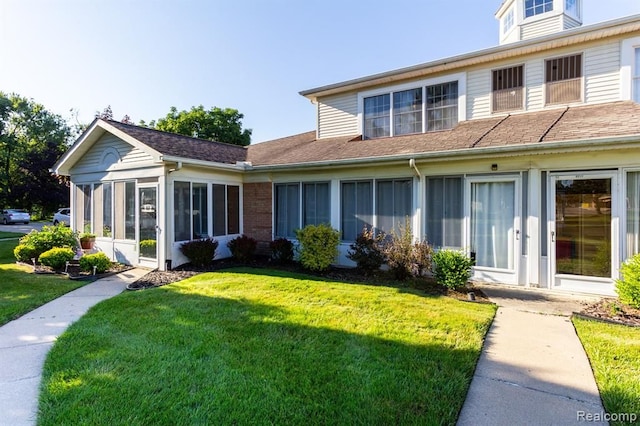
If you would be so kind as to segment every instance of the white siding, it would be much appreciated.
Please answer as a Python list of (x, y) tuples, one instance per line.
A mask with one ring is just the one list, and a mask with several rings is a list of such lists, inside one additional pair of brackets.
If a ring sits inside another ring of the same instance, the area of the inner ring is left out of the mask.
[(543, 109), (544, 103), (543, 85), (544, 79), (544, 59), (538, 59), (534, 60), (530, 60), (525, 63), (525, 77), (526, 92), (525, 107), (527, 111)]
[(358, 134), (358, 124), (357, 120), (358, 114), (358, 100), (356, 92), (349, 94), (324, 98), (318, 100), (319, 104), (318, 111), (318, 134), (319, 138), (353, 135)]
[(594, 103), (615, 101), (621, 99), (620, 92), (620, 42), (607, 43), (608, 44), (587, 49), (584, 54), (584, 65), (586, 103)]
[(91, 148), (73, 168), (72, 173), (80, 171), (102, 171), (111, 169), (114, 165), (113, 161), (115, 155), (111, 154), (115, 151), (121, 160), (120, 164), (128, 164), (133, 165), (144, 162), (149, 162), (153, 160), (151, 156), (116, 137), (110, 134), (107, 134), (94, 144)]
[(581, 22), (577, 20), (574, 18), (568, 16), (564, 16), (564, 29), (569, 29), (581, 26)]
[(491, 70), (487, 69), (472, 71), (467, 73), (467, 119), (476, 119), (490, 116), (491, 112)]
[(524, 40), (542, 36), (559, 32), (562, 28), (562, 19), (560, 14), (546, 19), (541, 19), (531, 23), (527, 23), (521, 26), (521, 40)]

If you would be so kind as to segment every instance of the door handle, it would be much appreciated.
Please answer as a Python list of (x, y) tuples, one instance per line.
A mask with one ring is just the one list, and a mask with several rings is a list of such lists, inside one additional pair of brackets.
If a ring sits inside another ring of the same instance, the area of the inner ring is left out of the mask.
[(516, 238), (516, 240), (519, 240), (520, 238), (520, 230), (516, 230), (515, 234)]
[(555, 231), (551, 231), (551, 242), (555, 242)]

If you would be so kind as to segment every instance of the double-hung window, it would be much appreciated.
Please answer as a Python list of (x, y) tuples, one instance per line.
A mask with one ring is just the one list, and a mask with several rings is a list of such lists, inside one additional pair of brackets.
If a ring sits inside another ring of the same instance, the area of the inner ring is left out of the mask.
[(523, 109), (523, 65), (517, 66), (492, 71), (492, 108), (493, 112)]
[(582, 97), (582, 54), (578, 54), (559, 58), (550, 59), (545, 61), (546, 104), (552, 104), (581, 101)]
[(330, 186), (329, 182), (308, 182), (302, 183), (296, 182), (294, 183), (284, 183), (275, 185), (275, 233), (276, 237), (296, 238), (296, 230), (308, 225), (318, 225), (324, 223), (330, 223)]
[(515, 22), (514, 15), (514, 8), (512, 7), (504, 16), (502, 19), (502, 34), (506, 34), (510, 31), (513, 26)]
[(239, 227), (239, 186), (234, 185), (212, 184), (212, 199), (211, 206), (213, 230), (213, 236), (218, 236), (238, 234), (240, 232)]
[(427, 131), (433, 131), (449, 129), (453, 128), (458, 123), (458, 81), (433, 85), (426, 87), (426, 103), (427, 125)]
[(390, 100), (390, 94), (384, 94), (376, 96), (370, 97), (364, 99), (364, 139), (386, 137), (390, 136), (390, 109), (391, 105)]
[(417, 88), (393, 93), (394, 136), (416, 133), (422, 132), (422, 88)]
[(537, 15), (544, 13), (549, 12), (553, 10), (553, 0), (525, 0), (525, 18), (531, 17)]

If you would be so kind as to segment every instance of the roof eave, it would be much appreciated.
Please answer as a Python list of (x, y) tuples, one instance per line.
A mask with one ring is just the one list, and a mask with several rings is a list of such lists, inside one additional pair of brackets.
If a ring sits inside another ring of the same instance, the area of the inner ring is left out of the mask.
[(511, 58), (538, 52), (606, 38), (623, 34), (640, 31), (640, 15), (612, 20), (597, 24), (565, 30), (560, 37), (558, 33), (533, 39), (503, 45), (412, 66), (355, 79), (302, 91), (298, 93), (315, 103), (319, 97), (358, 90), (374, 86), (393, 83), (404, 80), (423, 77), (437, 73)]
[(222, 169), (230, 171), (241, 172), (252, 169), (252, 166), (247, 162), (238, 162), (234, 164), (215, 162), (203, 160), (199, 160), (185, 157), (165, 155), (161, 155), (159, 159), (160, 162), (169, 163), (180, 163), (184, 165), (186, 164), (194, 166)]
[(631, 143), (640, 143), (640, 134), (625, 136), (570, 140), (554, 142), (540, 142), (496, 147), (476, 148), (469, 148), (450, 150), (382, 156), (374, 156), (351, 159), (335, 160), (328, 160), (290, 164), (254, 165), (251, 170), (255, 172), (268, 171), (283, 171), (300, 169), (357, 166), (398, 162), (410, 160), (439, 160), (446, 158), (466, 159), (465, 157), (476, 159), (480, 156), (510, 155), (529, 152), (538, 154), (544, 151), (579, 151), (592, 150), (596, 148), (610, 148), (614, 146), (617, 150)]

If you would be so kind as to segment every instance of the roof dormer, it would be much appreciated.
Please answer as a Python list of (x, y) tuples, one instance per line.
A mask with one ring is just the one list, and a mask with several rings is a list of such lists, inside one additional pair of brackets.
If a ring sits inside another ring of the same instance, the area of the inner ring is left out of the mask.
[(494, 17), (500, 21), (500, 44), (505, 44), (551, 34), (582, 25), (582, 0), (504, 0)]

